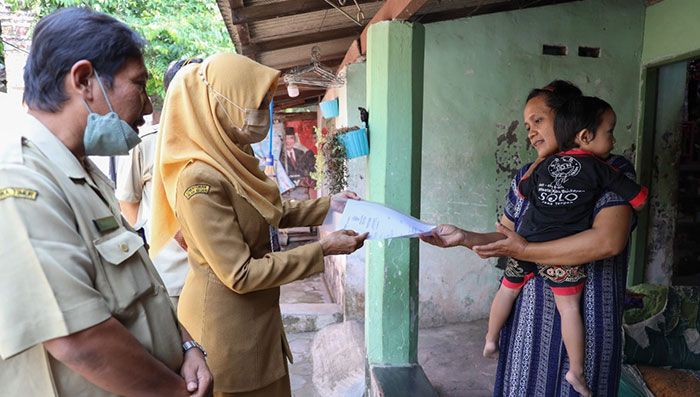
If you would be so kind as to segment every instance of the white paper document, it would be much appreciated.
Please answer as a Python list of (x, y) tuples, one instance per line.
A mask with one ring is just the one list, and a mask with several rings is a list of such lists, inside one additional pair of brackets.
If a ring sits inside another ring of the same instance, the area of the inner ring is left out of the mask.
[(340, 220), (336, 226), (335, 230), (353, 230), (361, 234), (369, 231), (368, 240), (378, 240), (405, 237), (415, 237), (421, 234), (429, 232), (436, 227), (433, 225), (427, 224), (413, 217), (406, 215), (377, 203), (365, 201), (352, 200), (348, 200), (346, 204)]

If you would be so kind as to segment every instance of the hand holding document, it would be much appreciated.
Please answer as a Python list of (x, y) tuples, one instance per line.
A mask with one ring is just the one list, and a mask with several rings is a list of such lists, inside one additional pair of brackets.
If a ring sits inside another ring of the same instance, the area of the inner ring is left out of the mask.
[(361, 234), (365, 232), (369, 232), (368, 240), (377, 240), (406, 237), (416, 237), (421, 234), (427, 233), (434, 229), (435, 225), (427, 224), (417, 219), (394, 210), (377, 203), (365, 201), (348, 200), (346, 204), (340, 220), (336, 225), (335, 230), (342, 230), (344, 229), (353, 230)]

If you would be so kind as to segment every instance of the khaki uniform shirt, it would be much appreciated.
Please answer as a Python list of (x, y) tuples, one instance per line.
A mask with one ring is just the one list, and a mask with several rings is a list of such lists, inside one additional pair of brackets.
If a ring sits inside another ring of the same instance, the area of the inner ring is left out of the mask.
[[(115, 195), (119, 200), (140, 204), (137, 217), (136, 229), (143, 228), (147, 239), (151, 232), (149, 219), (151, 214), (152, 188), (152, 182), (154, 167), (154, 161), (157, 143), (157, 125), (152, 131), (141, 136), (142, 142), (133, 149), (128, 156), (120, 158), (117, 175)], [(153, 260), (154, 264), (166, 287), (170, 296), (175, 297), (179, 296), (189, 267), (186, 251), (172, 238), (163, 248)]]
[(120, 215), (110, 182), (88, 159), (83, 167), (78, 159), (49, 131), (38, 120), (28, 116), (24, 126), (13, 133), (5, 129), (0, 156), (0, 226), (0, 275), (0, 382), (3, 396), (111, 396), (49, 355), (41, 342), (81, 331), (114, 317), (156, 358), (175, 371), (182, 363), (181, 336), (168, 296), (143, 247), (142, 240), (126, 223)]
[[(179, 318), (195, 340), (202, 344), (209, 354), (208, 363), (213, 374), (215, 391), (229, 393), (250, 391), (259, 389), (283, 377), (287, 372), (285, 359), (292, 357), (284, 332), (279, 305), (279, 286), (323, 271), (324, 267), (321, 245), (316, 242), (284, 252), (271, 253), (269, 227), (268, 223), (244, 198), (237, 194), (234, 186), (215, 169), (203, 162), (195, 161), (187, 166), (180, 175), (176, 192), (176, 214), (188, 245), (188, 252), (191, 269), (187, 276), (178, 307)], [(328, 211), (330, 199), (324, 198), (305, 202), (285, 203), (280, 227), (320, 225)]]

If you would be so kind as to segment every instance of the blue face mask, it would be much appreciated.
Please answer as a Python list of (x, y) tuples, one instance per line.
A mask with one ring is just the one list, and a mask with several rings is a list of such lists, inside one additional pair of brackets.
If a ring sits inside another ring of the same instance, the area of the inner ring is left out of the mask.
[(117, 155), (125, 155), (141, 141), (136, 131), (125, 121), (121, 119), (113, 109), (107, 95), (97, 71), (95, 71), (98, 83), (106, 101), (109, 107), (110, 112), (104, 115), (101, 115), (93, 112), (85, 100), (83, 101), (89, 112), (83, 140), (86, 155), (110, 156)]

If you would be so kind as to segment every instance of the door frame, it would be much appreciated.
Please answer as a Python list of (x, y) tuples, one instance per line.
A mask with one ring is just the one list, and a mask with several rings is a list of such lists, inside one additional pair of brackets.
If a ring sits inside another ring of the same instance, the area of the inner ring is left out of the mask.
[[(676, 63), (700, 58), (700, 46), (694, 50), (658, 61), (642, 65), (640, 96), (639, 133), (636, 142), (635, 168), (637, 173), (639, 183), (648, 187), (651, 193), (653, 164), (655, 153), (654, 140), (656, 125), (658, 90), (658, 80), (660, 68)], [(636, 228), (631, 237), (630, 256), (627, 278), (627, 285), (631, 286), (645, 282), (645, 274), (648, 263), (648, 246), (650, 219), (650, 205), (647, 205), (638, 215)]]

